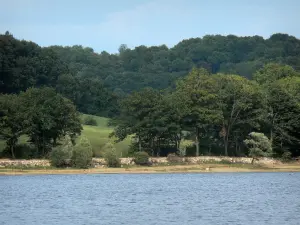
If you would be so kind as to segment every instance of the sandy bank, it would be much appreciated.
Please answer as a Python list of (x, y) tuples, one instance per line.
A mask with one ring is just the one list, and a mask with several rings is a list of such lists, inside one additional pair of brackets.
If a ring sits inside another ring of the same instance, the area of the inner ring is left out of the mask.
[(201, 165), (181, 165), (163, 166), (141, 167), (135, 166), (123, 168), (108, 168), (106, 167), (102, 168), (80, 169), (55, 169), (51, 168), (37, 169), (18, 169), (0, 168), (0, 175), (27, 175), (50, 174), (136, 174), (159, 173), (200, 173), (223, 172), (300, 172), (300, 165), (298, 164), (264, 165), (266, 166), (238, 165), (233, 164), (231, 165), (209, 164)]

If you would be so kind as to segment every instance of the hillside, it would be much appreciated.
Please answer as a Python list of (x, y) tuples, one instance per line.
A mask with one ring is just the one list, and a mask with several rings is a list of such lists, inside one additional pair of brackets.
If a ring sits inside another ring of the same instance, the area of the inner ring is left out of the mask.
[(220, 72), (237, 74), (251, 78), (254, 71), (260, 68), (266, 63), (273, 62), (291, 65), (295, 70), (300, 70), (300, 40), (286, 34), (273, 34), (268, 40), (259, 36), (247, 37), (239, 37), (232, 35), (225, 36), (217, 35), (208, 35), (201, 38), (193, 38), (182, 41), (170, 49), (166, 45), (148, 47), (140, 46), (130, 50), (126, 45), (121, 45), (118, 54), (111, 54), (107, 52), (95, 53), (92, 48), (84, 48), (80, 45), (68, 47), (54, 46), (43, 48), (32, 42), (16, 39), (8, 32), (0, 37), (0, 87), (1, 93), (17, 93), (33, 86), (37, 87), (46, 86), (54, 87), (57, 91), (73, 101), (80, 112), (108, 117), (118, 114), (118, 109), (117, 105), (118, 99), (131, 92), (146, 87), (151, 87), (157, 89), (163, 89), (174, 86), (175, 80), (186, 75), (194, 67), (203, 67), (212, 73)]
[[(103, 150), (102, 152), (103, 147), (107, 142), (112, 141), (108, 136), (113, 131), (113, 127), (107, 125), (109, 119), (104, 117), (92, 116), (97, 122), (97, 126), (83, 125), (83, 128), (82, 135), (85, 135), (89, 140), (90, 141), (93, 148), (94, 154), (97, 157), (102, 156)], [(119, 156), (127, 156), (130, 143), (130, 138), (125, 139), (125, 140), (115, 144), (116, 149)], [(85, 114), (81, 117), (85, 118), (87, 116), (91, 116), (89, 115), (85, 115)]]

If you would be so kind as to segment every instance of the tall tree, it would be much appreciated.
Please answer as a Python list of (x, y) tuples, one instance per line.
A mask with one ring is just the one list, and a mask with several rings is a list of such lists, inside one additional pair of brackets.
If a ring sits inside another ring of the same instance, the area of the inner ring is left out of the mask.
[(24, 115), (24, 110), (23, 103), (17, 95), (11, 94), (13, 95), (0, 95), (0, 136), (2, 136), (6, 141), (6, 143), (9, 148), (10, 149), (12, 158), (15, 158), (14, 149), (17, 143), (20, 136), (20, 135), (24, 133), (24, 120), (25, 122), (26, 118)]
[(300, 127), (300, 77), (286, 77), (288, 78), (281, 79), (270, 84), (267, 90), (267, 95), (268, 117), (266, 117), (266, 124), (268, 125), (271, 143), (278, 154), (282, 155), (284, 151), (290, 149), (286, 146), (296, 145), (300, 145), (300, 135), (299, 131)]
[(31, 142), (36, 146), (40, 154), (44, 156), (51, 148), (51, 146), (56, 144), (57, 139), (68, 134), (72, 137), (79, 135), (82, 129), (78, 112), (72, 102), (69, 100), (56, 93), (54, 89), (50, 88), (43, 88), (39, 89), (35, 88), (31, 88), (20, 95), (26, 109), (23, 113), (26, 119), (26, 133), (30, 138)]
[(201, 132), (205, 132), (205, 130), (210, 124), (214, 124), (221, 119), (221, 112), (217, 100), (218, 96), (215, 91), (217, 87), (215, 81), (209, 74), (207, 70), (203, 69), (193, 69), (186, 78), (178, 82), (176, 89), (179, 104), (183, 115), (183, 119), (188, 127), (193, 125), (195, 134), (196, 156), (199, 156), (200, 152), (200, 138)]
[(247, 134), (253, 129), (258, 128), (264, 114), (264, 110), (263, 97), (261, 89), (257, 84), (242, 77), (235, 75), (230, 75), (218, 74), (213, 76), (216, 83), (217, 83), (216, 90), (218, 97), (218, 104), (222, 112), (222, 119), (220, 124), (221, 128), (220, 134), (223, 139), (224, 147), (224, 155), (228, 155), (228, 151), (230, 143), (230, 139), (232, 136), (235, 129), (239, 127), (244, 129), (248, 129)]
[(125, 139), (128, 135), (135, 134), (137, 137), (139, 145), (139, 150), (142, 151), (142, 139), (145, 134), (145, 130), (150, 120), (151, 113), (154, 111), (155, 104), (160, 100), (161, 96), (159, 92), (151, 88), (145, 88), (139, 92), (135, 92), (130, 95), (126, 98), (122, 100), (120, 104), (121, 110), (121, 114), (116, 120), (118, 121), (118, 125), (114, 131), (114, 135), (118, 137), (120, 141), (121, 140)]

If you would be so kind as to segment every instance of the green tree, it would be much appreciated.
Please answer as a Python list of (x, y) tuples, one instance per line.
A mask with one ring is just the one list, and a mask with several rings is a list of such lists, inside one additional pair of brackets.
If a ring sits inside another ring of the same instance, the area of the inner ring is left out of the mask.
[(268, 115), (265, 119), (266, 124), (269, 130), (268, 131), (271, 143), (274, 149), (278, 154), (282, 154), (292, 146), (296, 146), (300, 144), (300, 135), (299, 131), (300, 127), (300, 79), (299, 77), (288, 77), (271, 83), (266, 91), (266, 95), (268, 111)]
[(31, 88), (20, 95), (22, 101), (26, 108), (26, 109), (23, 113), (26, 119), (26, 134), (30, 137), (30, 141), (36, 146), (42, 156), (43, 156), (50, 151), (52, 146), (55, 146), (58, 139), (66, 135), (73, 137), (81, 133), (82, 127), (80, 121), (79, 113), (77, 112), (75, 107), (71, 101), (56, 93), (54, 89), (48, 88), (43, 88), (39, 89), (35, 88)]
[(291, 66), (273, 63), (269, 63), (264, 66), (264, 67), (260, 69), (256, 72), (254, 73), (253, 78), (256, 81), (260, 84), (267, 85), (277, 80), (284, 78), (297, 76), (300, 77), (300, 73), (299, 73), (292, 68)]
[(195, 134), (196, 156), (199, 156), (200, 150), (200, 138), (201, 134), (210, 124), (214, 124), (221, 120), (221, 112), (218, 103), (218, 96), (216, 92), (217, 87), (215, 81), (209, 74), (206, 69), (193, 69), (191, 73), (185, 78), (178, 83), (176, 89), (179, 103), (183, 116), (185, 123), (189, 126), (193, 126), (195, 130)]
[(123, 140), (129, 135), (136, 135), (138, 142), (140, 152), (142, 149), (142, 143), (144, 134), (148, 124), (150, 120), (151, 115), (154, 110), (154, 106), (159, 102), (160, 96), (159, 92), (151, 88), (146, 88), (139, 92), (135, 92), (130, 95), (122, 101), (120, 105), (121, 107), (121, 112), (120, 116), (116, 119), (118, 124), (114, 131), (113, 135), (115, 135), (119, 140)]
[(0, 136), (6, 140), (6, 143), (9, 148), (10, 149), (12, 158), (16, 158), (15, 157), (14, 149), (17, 143), (19, 138), (24, 132), (24, 120), (25, 122), (26, 118), (24, 115), (24, 110), (23, 103), (19, 97), (19, 96), (13, 94), (11, 95), (0, 95)]
[(233, 135), (233, 131), (238, 128), (242, 128), (244, 131), (248, 132), (255, 128), (258, 129), (263, 116), (265, 115), (265, 109), (262, 92), (260, 87), (255, 83), (237, 75), (228, 75), (218, 74), (213, 76), (217, 83), (216, 90), (218, 97), (219, 104), (222, 114), (222, 119), (219, 124), (221, 128), (220, 135), (222, 137), (224, 146), (224, 155), (228, 156), (228, 150), (230, 146), (230, 140)]
[(269, 140), (263, 133), (251, 132), (249, 135), (249, 136), (244, 142), (249, 149), (249, 156), (253, 158), (252, 161), (252, 163), (253, 165), (255, 158), (257, 161), (258, 157), (267, 157), (272, 155), (272, 150), (271, 143)]

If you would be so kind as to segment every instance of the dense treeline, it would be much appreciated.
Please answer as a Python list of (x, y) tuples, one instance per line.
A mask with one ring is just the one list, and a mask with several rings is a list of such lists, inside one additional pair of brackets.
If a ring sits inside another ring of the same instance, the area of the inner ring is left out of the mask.
[(274, 34), (268, 40), (258, 36), (248, 37), (239, 37), (232, 35), (225, 36), (217, 35), (208, 35), (201, 38), (195, 38), (184, 40), (171, 48), (164, 45), (151, 47), (139, 46), (131, 50), (125, 45), (121, 45), (118, 54), (110, 54), (104, 51), (99, 54), (94, 52), (93, 49), (80, 46), (65, 47), (55, 46), (43, 48), (32, 42), (16, 39), (7, 31), (5, 35), (0, 35), (0, 87), (1, 93), (18, 93), (30, 87), (37, 87), (46, 86), (55, 88), (58, 92), (72, 100), (81, 112), (111, 117), (118, 114), (117, 99), (123, 96), (127, 93), (147, 87), (151, 87), (155, 89), (164, 89), (168, 87), (174, 87), (175, 80), (184, 76), (193, 68), (205, 68), (211, 73), (221, 72), (241, 75), (251, 79), (253, 73), (267, 63), (272, 62), (290, 65), (296, 70), (300, 69), (300, 40), (285, 34)]
[(92, 49), (80, 46), (64, 47), (59, 46), (41, 47), (32, 42), (16, 39), (9, 32), (0, 36), (0, 71), (1, 137), (5, 139), (12, 155), (17, 140), (24, 133), (36, 147), (38, 155), (46, 155), (56, 144), (56, 140), (66, 135), (75, 136), (80, 133), (81, 127), (76, 110), (85, 113), (115, 118), (111, 121), (116, 127), (114, 134), (120, 141), (129, 135), (135, 135), (136, 141), (132, 149), (146, 150), (153, 155), (164, 155), (170, 152), (180, 150), (185, 143), (188, 148), (180, 153), (190, 155), (255, 155), (245, 143), (256, 143), (252, 140), (247, 141), (251, 132), (260, 140), (269, 140), (275, 156), (290, 155), (299, 156), (300, 96), (300, 78), (298, 70), (300, 69), (300, 40), (285, 34), (274, 34), (268, 40), (258, 36), (246, 37), (212, 35), (184, 40), (171, 48), (164, 45), (151, 47), (141, 46), (129, 50), (126, 45), (121, 45), (118, 54), (110, 54), (106, 52), (96, 53)]
[[(300, 143), (300, 74), (289, 66), (274, 64), (268, 64), (255, 73), (252, 80), (236, 75), (218, 73), (210, 74), (206, 69), (193, 69), (189, 75), (178, 81), (174, 91), (167, 90), (163, 92), (150, 88), (133, 93), (121, 101), (121, 113), (114, 122), (118, 125), (113, 134), (121, 140), (130, 135), (136, 135), (136, 149), (148, 151), (151, 155), (166, 155), (170, 150), (177, 151), (180, 147), (181, 142), (186, 139), (193, 140), (196, 148), (190, 150), (190, 155), (228, 155), (239, 156), (254, 155), (262, 150), (254, 146), (250, 154), (245, 142), (252, 132), (252, 137), (257, 137), (268, 146), (272, 146), (274, 156), (298, 156)], [(267, 137), (262, 136), (256, 132), (264, 133)], [(246, 143), (256, 143), (251, 140)], [(270, 147), (265, 147), (269, 151)], [(269, 143), (265, 142), (269, 139)]]

